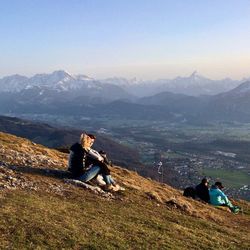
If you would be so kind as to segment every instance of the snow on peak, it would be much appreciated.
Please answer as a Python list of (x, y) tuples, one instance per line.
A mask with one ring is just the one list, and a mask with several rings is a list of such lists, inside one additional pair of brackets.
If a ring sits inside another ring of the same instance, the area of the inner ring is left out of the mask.
[(0, 80), (0, 91), (3, 92), (11, 92), (15, 91), (15, 92), (19, 91), (25, 87), (25, 84), (28, 79), (27, 77), (21, 75), (15, 74), (16, 75), (7, 76), (1, 79)]
[(198, 81), (202, 82), (201, 81), (205, 82), (203, 81), (207, 82), (207, 81), (211, 82), (213, 80), (207, 79), (209, 78), (204, 77), (201, 75), (199, 75), (197, 71), (194, 71), (188, 78), (195, 82), (200, 82)]
[(68, 81), (69, 79), (73, 79), (73, 77), (69, 74), (66, 72), (62, 70), (57, 70), (59, 71), (55, 71), (50, 74), (37, 74), (31, 78), (29, 79), (32, 81), (36, 84), (37, 83), (39, 85), (52, 85), (60, 81)]
[(61, 70), (56, 70), (58, 71), (54, 71), (51, 75), (62, 79), (63, 78), (68, 77), (72, 77), (68, 72)]
[(228, 78), (220, 80), (212, 80), (200, 75), (195, 70), (191, 75), (183, 77), (179, 76), (173, 79), (143, 80), (139, 80), (135, 78), (129, 79), (118, 77), (113, 77), (100, 80), (96, 80), (85, 75), (81, 74), (74, 76), (63, 70), (57, 70), (49, 74), (37, 74), (30, 78), (18, 75), (10, 76), (0, 79), (0, 92), (18, 92), (24, 89), (31, 89), (37, 87), (45, 88), (58, 91), (58, 92), (82, 89), (86, 88), (89, 89), (97, 89), (102, 87), (107, 84), (111, 85), (115, 85), (134, 95), (141, 96), (145, 96), (155, 94), (166, 91), (171, 92), (191, 95), (210, 94), (216, 94), (231, 90), (244, 81), (235, 81)]
[(94, 79), (89, 77), (86, 75), (81, 74), (79, 75), (75, 75), (75, 77), (74, 75), (75, 79), (85, 81), (93, 81)]
[(137, 78), (127, 79), (128, 78), (118, 77), (110, 77), (112, 78), (108, 78), (100, 80), (103, 83), (113, 84), (119, 86), (127, 86), (137, 84), (138, 82)]
[(197, 76), (197, 71), (196, 70), (190, 75), (190, 79), (192, 77), (193, 78)]

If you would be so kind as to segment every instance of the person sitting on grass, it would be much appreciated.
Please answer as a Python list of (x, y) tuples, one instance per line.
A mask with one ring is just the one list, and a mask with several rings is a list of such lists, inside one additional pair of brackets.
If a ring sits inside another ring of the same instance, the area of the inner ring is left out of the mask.
[(196, 186), (195, 191), (196, 189), (196, 194), (197, 198), (198, 198), (207, 203), (208, 203), (210, 199), (209, 194), (209, 182), (207, 178), (203, 178), (200, 184)]
[(210, 191), (209, 189), (210, 202), (212, 205), (217, 206), (224, 206), (228, 207), (231, 211), (232, 212), (236, 214), (240, 211), (240, 208), (238, 206), (234, 206), (229, 200), (227, 196), (226, 196), (222, 190), (224, 188), (221, 182), (217, 181), (219, 182), (215, 182), (215, 184), (211, 186)]
[[(110, 171), (107, 164), (105, 164), (104, 159), (98, 152), (91, 148), (96, 138), (95, 136), (91, 134), (83, 133), (80, 138), (80, 143), (76, 143), (70, 147), (69, 166), (69, 170), (73, 175), (73, 177), (84, 182), (88, 182), (95, 178), (99, 174), (101, 174), (106, 184), (103, 188), (107, 191), (117, 191), (118, 187), (111, 185), (115, 183), (110, 175)], [(85, 161), (85, 168), (83, 165), (83, 161)]]

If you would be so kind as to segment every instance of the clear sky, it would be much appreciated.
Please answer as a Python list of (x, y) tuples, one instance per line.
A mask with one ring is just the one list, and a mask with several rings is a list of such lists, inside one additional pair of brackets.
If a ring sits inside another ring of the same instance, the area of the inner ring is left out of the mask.
[(250, 0), (0, 0), (0, 77), (16, 73), (29, 76), (38, 73), (49, 73), (55, 70), (62, 69), (74, 74), (84, 74), (97, 78), (101, 78), (117, 76), (126, 77), (135, 77), (143, 79), (171, 78), (178, 75), (185, 76), (196, 70), (201, 74), (214, 79), (229, 77), (236, 79), (250, 76)]

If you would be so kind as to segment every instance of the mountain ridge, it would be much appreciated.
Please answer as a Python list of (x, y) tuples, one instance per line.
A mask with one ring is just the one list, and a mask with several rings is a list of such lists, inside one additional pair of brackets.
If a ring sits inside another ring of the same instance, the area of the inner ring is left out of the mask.
[[(27, 77), (15, 75), (5, 77), (0, 80), (1, 91), (19, 91), (21, 89), (30, 88), (36, 86), (48, 86), (59, 91), (68, 91), (71, 89), (78, 89), (85, 84), (89, 86), (98, 84), (99, 88), (108, 84), (116, 86), (127, 92), (131, 95), (135, 95), (139, 97), (147, 96), (166, 91), (177, 93), (197, 96), (198, 95), (207, 94), (211, 95), (230, 90), (244, 81), (245, 80), (233, 80), (229, 78), (225, 78), (220, 80), (212, 80), (200, 75), (195, 70), (190, 76), (184, 77), (179, 76), (172, 79), (162, 79), (147, 81), (149, 80), (138, 80), (135, 78), (129, 79), (118, 77), (103, 79), (98, 80), (98, 79), (91, 78), (85, 75), (73, 75), (63, 70), (58, 70), (48, 74), (49, 73), (37, 74), (29, 78)], [(20, 81), (21, 87), (18, 89), (14, 88), (11, 90), (11, 80), (14, 86)]]
[[(78, 80), (74, 77), (63, 71), (56, 71), (51, 74), (41, 74), (34, 76), (34, 78), (42, 79), (39, 85), (37, 81), (33, 86), (24, 88), (15, 92), (0, 92), (0, 110), (1, 114), (10, 114), (16, 116), (20, 114), (27, 114), (66, 115), (84, 116), (89, 118), (98, 117), (102, 119), (119, 119), (123, 118), (133, 120), (137, 119), (142, 120), (158, 120), (181, 123), (186, 122), (192, 123), (194, 121), (199, 123), (220, 122), (249, 122), (249, 113), (250, 107), (248, 89), (249, 91), (249, 80), (238, 85), (234, 88), (215, 95), (202, 95), (198, 96), (169, 92), (164, 88), (159, 88), (164, 82), (154, 86), (159, 93), (149, 96), (140, 98), (136, 96), (136, 88), (147, 90), (146, 84), (128, 84), (129, 89), (132, 85), (134, 93), (130, 93), (130, 90), (114, 84), (102, 82), (82, 76), (84, 80)], [(198, 75), (195, 71), (193, 74), (186, 78), (179, 77), (175, 79), (184, 90), (183, 80), (188, 79), (195, 82), (199, 79), (208, 79)], [(50, 79), (50, 84), (46, 84), (48, 79)], [(4, 83), (0, 80), (0, 87)], [(18, 87), (15, 82), (13, 87)], [(50, 85), (53, 80), (55, 84)], [(7, 89), (3, 86), (2, 90)], [(175, 86), (179, 85), (176, 82)]]

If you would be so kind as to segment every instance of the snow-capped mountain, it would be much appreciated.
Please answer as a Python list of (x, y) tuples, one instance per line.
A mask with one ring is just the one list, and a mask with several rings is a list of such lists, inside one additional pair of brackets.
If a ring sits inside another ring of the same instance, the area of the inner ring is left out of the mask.
[(149, 96), (161, 93), (162, 92), (170, 92), (178, 94), (184, 94), (193, 96), (206, 95), (212, 95), (227, 91), (239, 85), (242, 81), (233, 80), (229, 78), (227, 78), (220, 80), (212, 80), (207, 78), (200, 75), (195, 71), (190, 76), (186, 77), (181, 77), (179, 76), (173, 79), (160, 79), (152, 81), (138, 81), (135, 79), (129, 80), (122, 78), (114, 78), (102, 80), (102, 82), (113, 82), (111, 83), (122, 87), (128, 92), (133, 94), (139, 97)]
[[(171, 80), (165, 79), (154, 81), (139, 81), (135, 79), (129, 80), (121, 78), (112, 78), (102, 81), (91, 78), (85, 75), (78, 75), (74, 76), (64, 71), (56, 71), (50, 74), (37, 74), (30, 78), (23, 76), (16, 75), (7, 77), (0, 79), (0, 113), (9, 113), (50, 114), (58, 114), (65, 115), (69, 114), (104, 117), (118, 117), (132, 119), (150, 119), (178, 121), (194, 121), (209, 122), (217, 120), (221, 121), (237, 121), (250, 122), (250, 80), (243, 83), (229, 79), (214, 81), (199, 75), (195, 72), (191, 75), (187, 77), (177, 77)], [(226, 90), (227, 91), (214, 95), (210, 93)], [(143, 96), (143, 98), (138, 98), (138, 96)], [(238, 86), (233, 88), (234, 84)], [(193, 94), (200, 95), (199, 97)]]
[(27, 77), (19, 75), (15, 74), (17, 75), (8, 76), (1, 79), (0, 80), (0, 92), (17, 92), (26, 87), (26, 82), (28, 79)]
[(125, 88), (128, 86), (142, 83), (135, 78), (129, 79), (128, 79), (120, 77), (111, 77), (113, 78), (108, 78), (101, 80), (100, 81), (104, 83), (114, 84)]
[(46, 103), (61, 99), (61, 101), (73, 101), (75, 98), (88, 100), (89, 103), (92, 100), (101, 100), (101, 102), (112, 101), (120, 99), (129, 99), (133, 97), (126, 92), (126, 91), (117, 85), (107, 84), (102, 83), (94, 79), (84, 75), (73, 76), (66, 72), (61, 70), (54, 72), (50, 74), (37, 74), (30, 78), (16, 75), (7, 77), (0, 79), (0, 93), (7, 94), (13, 94), (13, 98), (22, 102), (27, 98), (27, 100), (33, 100), (42, 103)]
[(56, 71), (51, 74), (37, 74), (32, 77), (28, 78), (28, 77), (18, 75), (8, 76), (1, 79), (0, 80), (0, 92), (17, 92), (21, 91), (25, 89), (30, 89), (34, 87), (48, 87), (54, 89), (60, 89), (60, 86), (65, 86), (67, 85), (74, 80), (74, 78), (64, 71)]
[(64, 87), (68, 85), (75, 80), (71, 75), (64, 71), (60, 70), (59, 71), (55, 71), (51, 74), (37, 74), (29, 79), (26, 84), (30, 84), (25, 88), (29, 87), (28, 88), (36, 86), (42, 87), (43, 86), (51, 87), (53, 89), (59, 89), (62, 87), (63, 90), (64, 88)]
[(189, 77), (181, 77), (179, 76), (173, 79), (161, 79), (150, 81), (137, 80), (136, 78), (130, 79), (116, 77), (99, 80), (83, 75), (76, 75), (74, 76), (62, 70), (58, 70), (50, 74), (37, 74), (29, 78), (24, 76), (16, 75), (5, 77), (0, 80), (0, 92), (17, 92), (25, 89), (29, 89), (35, 87), (45, 88), (59, 92), (84, 90), (86, 94), (94, 92), (96, 94), (104, 88), (113, 86), (117, 91), (117, 88), (124, 91), (128, 94), (139, 97), (151, 96), (163, 92), (170, 92), (178, 94), (184, 94), (193, 96), (204, 95), (213, 95), (231, 90), (243, 82), (227, 78), (220, 80), (212, 80), (200, 75), (195, 71)]
[(170, 90), (175, 93), (179, 93), (196, 96), (201, 95), (212, 95), (232, 89), (237, 86), (240, 82), (236, 80), (233, 80), (229, 78), (227, 78), (220, 80), (212, 80), (207, 78), (200, 75), (195, 71), (188, 77), (178, 77), (169, 82), (168, 86), (165, 86)]
[(76, 80), (90, 81), (93, 81), (94, 79), (89, 77), (85, 75), (79, 74), (81, 75), (76, 75), (74, 76)]
[(88, 77), (89, 76), (81, 75), (73, 76), (66, 72), (61, 70), (52, 72), (51, 74), (37, 74), (30, 78), (22, 76), (16, 75), (10, 76), (0, 79), (0, 92), (18, 92), (25, 89), (31, 89), (35, 87), (43, 88), (43, 87), (60, 92), (61, 91), (67, 91), (80, 89), (84, 87), (87, 88), (92, 88), (100, 89), (103, 84), (93, 79)]

